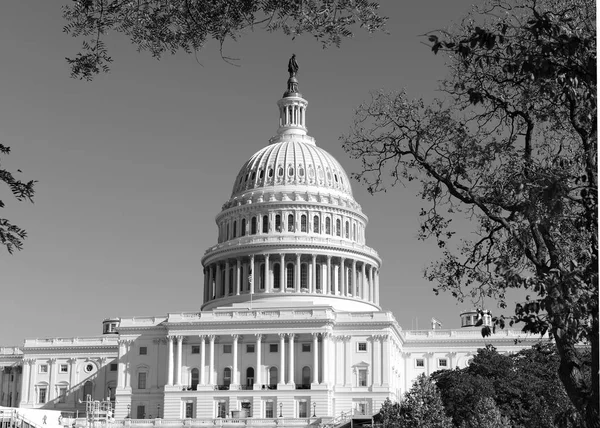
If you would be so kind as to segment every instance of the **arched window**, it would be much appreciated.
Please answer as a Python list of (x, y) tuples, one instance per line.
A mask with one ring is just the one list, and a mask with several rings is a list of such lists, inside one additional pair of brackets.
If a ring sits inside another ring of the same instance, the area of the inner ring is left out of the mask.
[(253, 235), (257, 234), (257, 219), (256, 217), (252, 217), (251, 222), (251, 234)]
[(199, 370), (196, 368), (195, 368), (191, 370), (191, 384), (192, 390), (196, 390), (199, 383)]
[(233, 224), (233, 238), (236, 238), (237, 236), (237, 221), (234, 221)]
[(306, 366), (305, 365), (302, 369), (302, 384), (304, 387), (308, 387), (308, 386), (311, 382), (311, 371), (310, 367)]
[(229, 270), (229, 283), (228, 292), (229, 294), (233, 294), (234, 276), (234, 270), (235, 269), (231, 268)]
[(301, 232), (307, 232), (307, 219), (306, 215), (302, 215), (301, 218)]
[(325, 233), (329, 235), (331, 235), (331, 220), (328, 216), (326, 219), (325, 229), (326, 229)]
[(263, 216), (262, 227), (262, 233), (268, 233), (269, 225), (269, 220), (268, 215), (264, 215), (266, 216)]
[(229, 226), (229, 222), (226, 226), (226, 233), (225, 240), (229, 240), (229, 233), (230, 235)]
[(287, 228), (288, 232), (294, 232), (294, 216), (291, 214), (289, 214), (288, 217), (287, 222), (288, 220), (288, 224)]
[(321, 290), (321, 264), (317, 264), (316, 267), (316, 288), (317, 290)]
[(319, 224), (320, 226), (319, 216), (315, 215), (313, 219), (313, 232), (318, 234), (319, 233)]
[(226, 367), (223, 372), (223, 384), (228, 387), (231, 383), (231, 368), (227, 367)]
[(246, 234), (246, 219), (242, 219), (241, 226), (241, 231), (240, 236), (245, 236)]
[(246, 385), (248, 386), (252, 386), (254, 383), (254, 368), (252, 367), (248, 367), (246, 371)]
[(349, 223), (347, 220), (345, 223), (345, 238), (348, 239), (349, 239)]
[(280, 264), (276, 262), (273, 266), (273, 288), (279, 289), (281, 285), (280, 276)]
[(93, 400), (93, 383), (90, 381), (86, 381), (88, 382), (85, 382), (83, 390), (83, 396), (86, 401), (89, 394)]
[(273, 366), (269, 368), (268, 375), (268, 383), (269, 387), (274, 387), (277, 385), (278, 381), (278, 368)]
[(277, 232), (281, 232), (282, 231), (281, 224), (281, 215), (277, 214), (275, 217), (275, 229)]
[(340, 219), (337, 219), (336, 222), (336, 236), (341, 236), (341, 223)]
[(289, 288), (293, 288), (294, 286), (294, 266), (292, 263), (288, 263), (286, 267), (286, 287)]
[(307, 264), (301, 264), (301, 288), (306, 289), (308, 288), (308, 269)]
[(259, 289), (264, 290), (265, 288), (265, 265), (264, 263), (260, 265), (259, 274)]
[(347, 289), (349, 293), (352, 293), (352, 288), (354, 280), (352, 273), (352, 270), (348, 269), (346, 270), (347, 274), (347, 279), (346, 283), (347, 285)]
[(353, 224), (353, 240), (356, 241), (356, 224)]

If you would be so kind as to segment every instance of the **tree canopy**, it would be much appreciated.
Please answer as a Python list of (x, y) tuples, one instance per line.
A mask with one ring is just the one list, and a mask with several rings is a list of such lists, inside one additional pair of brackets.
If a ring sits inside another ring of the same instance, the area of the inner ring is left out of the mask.
[[(564, 427), (580, 427), (581, 424), (574, 407), (571, 403), (557, 374), (557, 369), (560, 362), (555, 346), (550, 344), (540, 344), (513, 354), (500, 354), (491, 346), (479, 350), (469, 366), (461, 369), (439, 371), (432, 374), (432, 380), (440, 391), (445, 410), (457, 427), (485, 425), (485, 420), (493, 420), (499, 415), (512, 426), (537, 428)], [(481, 403), (481, 400), (490, 400), (495, 404)], [(483, 418), (477, 417), (484, 414), (488, 415)]]
[[(10, 153), (10, 147), (0, 143), (0, 181), (6, 184), (9, 188), (13, 196), (19, 201), (27, 200), (32, 201), (34, 193), (34, 185), (36, 181), (32, 180), (28, 181), (24, 181), (17, 179), (13, 173), (3, 167), (3, 161), (2, 156), (7, 157)], [(23, 242), (27, 235), (26, 231), (20, 227), (6, 219), (0, 216), (0, 245), (4, 246), (11, 255), (16, 250), (22, 250)], [(5, 202), (0, 199), (0, 209), (5, 207)], [(21, 174), (22, 170), (17, 170), (17, 174)]]
[[(598, 267), (596, 49), (595, 5), (592, 0), (536, 0), (514, 1), (489, 0), (452, 29), (426, 34), (433, 52), (446, 54), (450, 75), (440, 84), (444, 98), (429, 104), (408, 98), (404, 92), (377, 92), (358, 109), (350, 134), (343, 137), (343, 146), (352, 157), (362, 160), (362, 170), (354, 175), (374, 193), (401, 182), (417, 180), (421, 183), (420, 195), (428, 206), (421, 213), (420, 238), (434, 238), (444, 255), (427, 269), (425, 276), (436, 284), (434, 290), (449, 291), (460, 300), (485, 296), (497, 299), (500, 308), (507, 308), (506, 293), (511, 287), (528, 290), (527, 300), (515, 304), (514, 313), (494, 317), (495, 327), (522, 322), (524, 332), (552, 334), (560, 356), (559, 375), (571, 400), (591, 428), (600, 426), (598, 384)], [(453, 219), (462, 215), (471, 222), (474, 239), (463, 237), (456, 243)], [(581, 353), (581, 344), (591, 347), (591, 370)]]
[(379, 2), (366, 0), (305, 0), (301, 1), (287, 0), (140, 0), (136, 1), (120, 0), (74, 0), (71, 5), (63, 6), (63, 17), (68, 21), (63, 30), (75, 37), (84, 39), (81, 51), (75, 57), (66, 58), (71, 68), (72, 77), (90, 80), (99, 73), (109, 71), (109, 65), (113, 60), (109, 54), (104, 39), (111, 32), (122, 33), (141, 51), (148, 51), (158, 59), (166, 52), (173, 53), (182, 50), (188, 53), (200, 51), (210, 39), (220, 43), (223, 59), (232, 60), (223, 54), (223, 44), (229, 40), (234, 41), (241, 37), (243, 30), (261, 28), (271, 32), (280, 31), (292, 37), (305, 33), (311, 34), (325, 46), (340, 44), (343, 38), (351, 37), (355, 26), (359, 26), (370, 32), (383, 30), (386, 18), (378, 15)]

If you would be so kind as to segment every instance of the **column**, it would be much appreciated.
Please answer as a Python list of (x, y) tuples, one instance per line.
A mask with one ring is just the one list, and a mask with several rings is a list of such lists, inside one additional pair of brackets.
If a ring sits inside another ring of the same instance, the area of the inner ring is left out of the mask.
[(357, 284), (357, 277), (356, 272), (357, 274), (356, 267), (356, 261), (354, 258), (352, 261), (352, 275), (351, 290), (352, 296), (356, 298)]
[(230, 278), (229, 271), (230, 267), (229, 260), (227, 260), (225, 264), (225, 284), (224, 295), (228, 295), (229, 294), (230, 286), (234, 285), (232, 284), (230, 284)]
[[(22, 387), (21, 396), (21, 402), (25, 403), (29, 403), (29, 388), (32, 359), (26, 357), (23, 361), (23, 380), (21, 383)], [(0, 367), (0, 397), (1, 399), (4, 377), (3, 373), (4, 371), (4, 367)], [(0, 402), (0, 406), (3, 404)]]
[(241, 281), (242, 277), (241, 266), (241, 259), (237, 257), (236, 266), (236, 295), (240, 295), (241, 289)]
[(294, 342), (295, 334), (291, 333), (292, 334), (288, 334), (289, 346), (289, 359), (288, 384), (295, 385), (295, 370), (294, 353), (295, 355)]
[(331, 268), (331, 256), (327, 255), (327, 277), (325, 282), (325, 274), (323, 277), (323, 282), (325, 289), (325, 294), (331, 294), (331, 279), (332, 275)]
[(208, 291), (209, 295), (208, 300), (212, 300), (213, 299), (215, 295), (214, 286), (214, 272), (213, 267), (211, 264), (209, 267), (209, 284)]
[(265, 256), (265, 275), (264, 279), (265, 285), (265, 292), (269, 294), (272, 290), (271, 289), (271, 276), (270, 261), (269, 262), (270, 256), (271, 255), (267, 254)]
[(323, 383), (328, 385), (330, 377), (329, 368), (329, 340), (331, 333), (327, 332), (322, 334), (323, 356), (322, 382)]
[(215, 265), (216, 271), (216, 297), (219, 298), (223, 296), (222, 283), (222, 273), (219, 262)]
[(262, 384), (262, 340), (263, 334), (256, 334), (256, 343), (255, 348), (256, 358), (255, 381), (255, 389), (260, 389)]
[(250, 293), (253, 294), (255, 293), (255, 257), (253, 253), (250, 257), (249, 278), (250, 284)]
[(375, 274), (375, 282), (374, 286), (375, 296), (375, 304), (379, 305), (379, 271), (380, 270), (376, 269)]
[(208, 300), (208, 283), (209, 277), (207, 273), (208, 269), (208, 268), (205, 267), (203, 270), (204, 278), (204, 282), (203, 299), (203, 303), (206, 303)]
[(315, 384), (319, 384), (319, 375), (318, 340), (318, 333), (312, 333), (313, 339), (312, 349), (313, 355), (312, 383), (313, 382)]
[(344, 380), (345, 382), (344, 385), (349, 388), (352, 384), (352, 363), (351, 365), (352, 357), (352, 352), (350, 344), (351, 342), (351, 336), (344, 336), (344, 343), (345, 367), (346, 369), (344, 375)]
[(238, 344), (239, 334), (232, 334), (233, 341), (232, 352), (232, 382), (236, 387), (239, 386), (238, 365)]
[(301, 280), (300, 276), (301, 270), (301, 258), (300, 254), (296, 254), (295, 273), (295, 292), (298, 292), (297, 293), (301, 291)]
[(316, 263), (316, 259), (317, 257), (314, 253), (312, 256), (312, 260), (311, 267), (312, 265), (311, 275), (311, 279), (310, 292), (314, 294), (315, 292), (316, 294), (316, 268), (317, 270)]
[(381, 367), (381, 382), (382, 386), (388, 386), (388, 380), (391, 376), (386, 376), (386, 373), (391, 373), (390, 360), (390, 353), (389, 342), (390, 336), (385, 334), (381, 336), (381, 346), (382, 350)]
[[(69, 388), (73, 388), (76, 382), (75, 377), (76, 371), (75, 367), (76, 367), (77, 358), (71, 358), (67, 360), (70, 364), (69, 369)], [(118, 373), (118, 381), (122, 388), (122, 382), (123, 382), (120, 378), (122, 377), (122, 373), (120, 370)], [(35, 383), (35, 370), (32, 370), (32, 383)], [(76, 394), (71, 394), (72, 396), (73, 406), (75, 406)], [(30, 393), (30, 397), (33, 403), (33, 397), (31, 397), (31, 391)]]
[(281, 254), (280, 257), (280, 291), (285, 293), (286, 289), (285, 270), (285, 254)]
[(279, 382), (280, 386), (285, 384), (285, 334), (283, 333), (279, 333), (280, 341), (279, 345), (280, 357), (280, 364), (279, 371), (280, 377)]
[(173, 361), (174, 357), (173, 352), (173, 336), (167, 336), (168, 348), (168, 364), (167, 371), (168, 369), (167, 378), (167, 385), (172, 386), (173, 384)]
[(407, 352), (402, 352), (402, 354), (404, 358), (404, 393), (408, 391), (410, 387), (409, 380), (409, 368), (410, 370), (409, 364), (411, 353)]
[(214, 374), (214, 370), (215, 348), (215, 335), (209, 335), (209, 382), (210, 386), (215, 384)]
[(179, 386), (181, 385), (181, 381), (182, 361), (182, 344), (183, 336), (178, 336), (176, 337), (177, 341), (177, 354), (176, 375), (175, 384)]
[[(123, 389), (125, 386), (125, 380), (126, 366), (125, 362), (126, 354), (126, 346), (124, 340), (119, 340), (118, 344), (119, 346), (119, 359), (118, 368), (119, 372), (118, 377), (118, 388)], [(71, 378), (69, 387), (72, 388), (74, 387), (74, 381), (73, 377), (75, 370), (75, 365), (73, 361), (70, 367)]]
[(56, 368), (56, 358), (50, 358), (48, 361), (49, 378), (48, 393), (48, 401), (50, 401), (54, 399), (54, 383), (55, 377), (54, 372)]
[(365, 299), (367, 295), (367, 278), (366, 274), (367, 264), (363, 263), (362, 271), (362, 275), (361, 294), (361, 299)]
[(369, 301), (374, 302), (374, 268), (375, 267), (371, 266), (370, 271), (369, 291)]
[(373, 373), (372, 382), (372, 386), (381, 386), (381, 359), (380, 340), (380, 336), (375, 335), (371, 337), (372, 348)]
[(340, 277), (340, 291), (342, 296), (347, 296), (346, 283), (345, 279), (346, 279), (345, 258), (341, 257), (340, 260), (340, 269), (339, 273)]
[(206, 336), (205, 335), (201, 335), (199, 336), (201, 341), (200, 346), (200, 384), (205, 386), (206, 382), (206, 377), (205, 373), (206, 367), (206, 347), (205, 340)]

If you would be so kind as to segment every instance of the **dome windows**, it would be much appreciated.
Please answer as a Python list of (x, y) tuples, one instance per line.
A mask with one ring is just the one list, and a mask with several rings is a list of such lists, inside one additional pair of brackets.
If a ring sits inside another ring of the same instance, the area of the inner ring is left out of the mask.
[(329, 235), (331, 235), (331, 219), (328, 217), (327, 216), (325, 223), (325, 233)]
[(341, 236), (341, 223), (340, 219), (337, 219), (336, 222), (336, 236)]
[(320, 221), (319, 216), (315, 215), (313, 219), (313, 232), (318, 234), (319, 232), (320, 234)]
[(262, 229), (262, 233), (268, 233), (269, 227), (269, 219), (268, 215), (264, 215), (263, 218)]
[(307, 216), (303, 214), (301, 217), (301, 232), (307, 232)]
[(274, 172), (273, 168), (269, 168), (268, 177), (271, 178), (273, 177), (274, 173)]
[(338, 182), (338, 178), (337, 174), (334, 174), (334, 178), (336, 183)]
[(251, 235), (255, 235), (257, 232), (257, 219), (256, 217), (252, 217), (251, 222)]
[(289, 214), (288, 217), (288, 226), (287, 231), (289, 232), (293, 232), (295, 231), (294, 216), (291, 214)]
[(259, 174), (259, 178), (262, 180), (264, 177), (264, 170), (261, 169)]
[(300, 167), (298, 171), (299, 178), (300, 176), (301, 178), (304, 177), (304, 171), (303, 167)]
[(288, 176), (293, 177), (294, 173), (294, 168), (290, 166), (288, 169)]
[[(256, 172), (255, 170), (252, 174), (252, 181), (254, 181), (256, 177)], [(337, 179), (336, 180), (337, 182)]]

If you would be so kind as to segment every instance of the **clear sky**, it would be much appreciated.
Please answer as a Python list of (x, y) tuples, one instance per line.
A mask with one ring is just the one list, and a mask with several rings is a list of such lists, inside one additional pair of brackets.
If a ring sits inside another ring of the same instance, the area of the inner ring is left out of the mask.
[[(81, 42), (62, 33), (61, 0), (5, 0), (0, 15), (0, 140), (14, 151), (5, 161), (6, 168), (23, 170), (23, 178), (39, 180), (34, 204), (18, 203), (0, 186), (0, 196), (8, 206), (0, 213), (29, 231), (24, 250), (11, 256), (0, 250), (0, 346), (21, 344), (24, 338), (99, 335), (104, 317), (156, 315), (200, 309), (203, 279), (200, 260), (205, 250), (216, 242), (217, 230), (214, 219), (229, 196), (239, 168), (275, 134), (278, 120), (276, 103), (286, 88), (288, 58), (295, 52), (300, 68), (300, 90), (308, 101), (307, 126), (318, 145), (334, 155), (350, 174), (360, 166), (341, 149), (340, 135), (349, 131), (355, 107), (375, 89), (406, 89), (410, 96), (431, 98), (446, 71), (443, 59), (432, 54), (418, 35), (456, 23), (469, 10), (472, 1), (456, 0), (383, 1), (381, 12), (389, 17), (388, 34), (357, 33), (355, 39), (343, 41), (341, 48), (323, 49), (309, 34), (294, 40), (282, 34), (268, 34), (259, 30), (245, 34), (239, 42), (225, 45), (225, 55), (241, 58), (239, 68), (220, 59), (217, 43), (210, 43), (196, 58), (182, 53), (156, 61), (146, 53), (138, 53), (127, 40), (115, 37), (106, 42), (115, 61), (111, 74), (99, 76), (91, 83), (71, 79), (64, 57), (76, 54)], [(369, 218), (366, 242), (382, 256), (381, 297), (382, 308), (392, 310), (403, 328), (428, 328), (430, 317), (436, 317), (448, 328), (459, 327), (459, 312), (471, 305), (458, 303), (449, 295), (434, 296), (431, 283), (422, 278), (423, 268), (440, 255), (434, 243), (417, 241), (419, 200), (416, 187), (396, 188), (373, 197), (354, 181), (353, 193)]]

